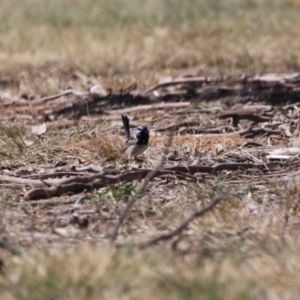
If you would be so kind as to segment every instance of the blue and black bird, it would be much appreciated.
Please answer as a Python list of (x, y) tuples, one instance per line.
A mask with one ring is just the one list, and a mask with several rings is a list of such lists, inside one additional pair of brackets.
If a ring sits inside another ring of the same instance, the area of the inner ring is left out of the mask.
[(140, 155), (144, 153), (148, 147), (149, 137), (149, 133), (150, 133), (147, 127), (145, 126), (138, 126), (134, 133), (134, 137), (131, 137), (130, 131), (129, 120), (127, 116), (122, 115), (122, 119), (124, 127), (126, 138), (127, 138), (125, 146), (123, 150), (128, 155), (129, 161), (134, 157), (138, 155)]

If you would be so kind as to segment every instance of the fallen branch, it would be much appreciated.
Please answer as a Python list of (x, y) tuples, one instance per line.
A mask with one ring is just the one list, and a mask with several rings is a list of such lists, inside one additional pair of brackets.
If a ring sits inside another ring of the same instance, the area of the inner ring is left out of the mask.
[(83, 92), (76, 92), (70, 89), (55, 95), (39, 98), (31, 101), (31, 104), (34, 105), (40, 104), (44, 102), (57, 99), (63, 96), (67, 96), (71, 94), (75, 94), (84, 95), (87, 93)]
[[(232, 133), (236, 134), (240, 132), (236, 132), (232, 131), (234, 129), (230, 126), (224, 126), (213, 128), (204, 128), (200, 126), (196, 127), (190, 126), (192, 127), (181, 127), (177, 132), (183, 135), (186, 134), (225, 134)], [(231, 130), (231, 132), (228, 131)], [(225, 131), (227, 132), (224, 132)]]
[(296, 72), (298, 73), (284, 74), (285, 75), (277, 74), (269, 74), (254, 76), (247, 79), (247, 82), (250, 83), (269, 83), (274, 84), (279, 83), (292, 82), (296, 80), (299, 80), (299, 77), (300, 73)]
[(40, 180), (36, 179), (27, 179), (4, 175), (0, 175), (0, 184), (12, 183), (21, 186), (32, 186), (36, 187), (27, 192), (24, 196), (25, 200), (29, 200), (39, 198), (48, 198), (70, 192), (74, 193), (78, 192), (79, 193), (85, 190), (90, 191), (114, 184), (122, 184), (127, 182), (131, 182), (135, 180), (140, 180), (144, 178), (150, 173), (155, 171), (154, 177), (161, 177), (161, 176), (188, 173), (192, 175), (196, 173), (204, 173), (215, 174), (223, 170), (237, 170), (241, 168), (247, 169), (260, 168), (265, 168), (265, 165), (261, 164), (241, 163), (221, 163), (213, 166), (197, 165), (171, 167), (154, 171), (157, 169), (144, 169), (127, 171), (119, 175), (109, 175), (105, 173), (79, 177), (74, 177), (59, 179)]
[(179, 234), (185, 229), (186, 229), (189, 224), (195, 219), (202, 216), (212, 209), (221, 201), (227, 198), (228, 194), (221, 194), (217, 196), (216, 196), (208, 206), (200, 210), (195, 212), (177, 228), (169, 233), (165, 234), (159, 236), (149, 240), (149, 241), (139, 244), (139, 248), (143, 249), (152, 245), (154, 245), (161, 241), (168, 240)]
[[(144, 178), (149, 174), (155, 171), (153, 178), (159, 177), (168, 174), (173, 175), (179, 173), (188, 173), (192, 175), (196, 173), (206, 173), (215, 174), (220, 171), (225, 170), (237, 170), (241, 168), (247, 169), (256, 168), (262, 168), (266, 167), (262, 164), (238, 163), (220, 163), (222, 164), (217, 164), (211, 167), (209, 166), (198, 165), (194, 166), (179, 166), (162, 169), (156, 171), (156, 169), (145, 169), (128, 171), (120, 175), (112, 176), (114, 175), (101, 175), (103, 174), (85, 177), (78, 177), (66, 179), (56, 179), (44, 181), (36, 180), (37, 185), (44, 187), (32, 189), (27, 192), (24, 197), (27, 200), (39, 198), (47, 198), (61, 195), (68, 192), (79, 193), (85, 190), (90, 191), (113, 184), (120, 184), (136, 180), (140, 180)], [(46, 184), (51, 185), (55, 184), (55, 186), (45, 187), (43, 186)], [(33, 184), (34, 179), (29, 181)]]
[(173, 103), (165, 103), (149, 105), (138, 105), (134, 107), (127, 108), (115, 110), (110, 110), (106, 111), (106, 113), (111, 114), (119, 114), (117, 115), (129, 113), (137, 111), (146, 110), (164, 109), (177, 108), (184, 108), (189, 106), (190, 104), (190, 102), (181, 102), (177, 103), (175, 102)]
[[(209, 82), (211, 82), (213, 81), (209, 78), (205, 77), (201, 76), (203, 77), (197, 77), (179, 78), (173, 79), (169, 81), (162, 82), (154, 85), (144, 91), (144, 93), (148, 93), (158, 89), (158, 88), (170, 86), (174, 85), (185, 84), (197, 84), (201, 83), (201, 84)], [(216, 82), (216, 80), (215, 80), (212, 82)]]
[(281, 133), (280, 131), (267, 128), (254, 127), (250, 127), (242, 131), (238, 132), (235, 132), (242, 136), (249, 137), (253, 137), (262, 134), (267, 134), (269, 135), (274, 134), (281, 135)]
[(253, 113), (246, 112), (240, 111), (242, 112), (227, 112), (220, 115), (219, 114), (219, 119), (223, 119), (232, 118), (232, 125), (235, 127), (237, 127), (239, 123), (240, 120), (249, 120), (254, 122), (255, 123), (263, 122), (267, 122), (271, 120), (271, 118), (258, 115)]
[(163, 132), (173, 130), (177, 130), (182, 127), (186, 127), (199, 126), (199, 121), (190, 121), (192, 122), (187, 121), (186, 122), (178, 123), (179, 124), (174, 124), (163, 127), (153, 130), (155, 132)]
[(41, 179), (45, 179), (53, 177), (61, 177), (66, 176), (71, 177), (72, 175), (75, 176), (86, 176), (88, 173), (69, 172), (64, 172), (60, 171), (61, 172), (44, 173), (40, 174), (34, 174), (26, 175), (22, 178), (29, 178), (36, 177)]

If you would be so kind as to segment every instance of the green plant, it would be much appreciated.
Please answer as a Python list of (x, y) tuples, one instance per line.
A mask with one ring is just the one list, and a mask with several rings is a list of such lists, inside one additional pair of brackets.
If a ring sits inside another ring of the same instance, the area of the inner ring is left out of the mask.
[(119, 187), (111, 187), (102, 191), (100, 191), (95, 195), (93, 195), (91, 199), (93, 203), (94, 202), (98, 202), (100, 199), (116, 202), (114, 201), (119, 201), (130, 196), (134, 195), (135, 191), (135, 189), (133, 185), (129, 184), (126, 184)]

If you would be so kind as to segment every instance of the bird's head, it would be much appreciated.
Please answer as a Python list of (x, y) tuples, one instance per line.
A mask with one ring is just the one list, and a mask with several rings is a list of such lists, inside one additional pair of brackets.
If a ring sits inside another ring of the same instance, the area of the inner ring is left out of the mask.
[(134, 133), (134, 137), (137, 141), (137, 144), (144, 145), (148, 144), (149, 139), (149, 135), (150, 133), (147, 127), (145, 126), (139, 125), (141, 126), (138, 126)]

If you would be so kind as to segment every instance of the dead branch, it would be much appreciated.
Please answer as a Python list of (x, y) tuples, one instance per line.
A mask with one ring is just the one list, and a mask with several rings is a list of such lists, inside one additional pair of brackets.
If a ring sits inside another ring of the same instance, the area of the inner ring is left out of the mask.
[[(55, 201), (51, 200), (45, 200), (39, 201), (41, 200), (34, 201), (30, 201), (30, 206), (38, 205), (39, 207), (46, 206), (56, 206), (71, 205), (75, 203), (77, 201), (72, 199), (73, 200), (59, 200)], [(16, 204), (19, 205), (22, 207), (24, 206), (24, 204), (28, 205), (28, 203), (26, 202), (21, 202)]]
[(40, 104), (44, 102), (51, 101), (49, 100), (54, 100), (64, 96), (67, 96), (71, 94), (82, 97), (82, 96), (86, 96), (90, 93), (87, 92), (75, 91), (71, 89), (70, 89), (55, 95), (39, 98), (31, 101), (31, 104), (34, 105)]
[[(274, 134), (280, 135), (282, 133), (278, 130), (274, 130), (269, 128), (255, 127), (250, 127), (243, 129), (239, 131), (226, 132), (222, 133), (222, 130), (232, 130), (232, 128), (228, 126), (227, 126), (222, 127), (209, 129), (195, 128), (194, 127), (190, 128), (180, 128), (179, 133), (183, 135), (186, 134), (194, 134), (194, 136), (196, 136), (203, 137), (201, 136), (210, 137), (208, 136), (214, 137), (218, 136), (223, 137), (235, 135), (238, 135), (246, 137), (252, 137), (260, 135), (265, 134), (269, 135)], [(280, 122), (276, 125), (281, 124)], [(268, 126), (272, 124), (273, 123), (269, 124), (268, 125)]]
[(187, 127), (196, 126), (198, 125), (199, 127), (199, 122), (197, 121), (192, 121), (190, 122), (186, 121), (188, 122), (183, 122), (176, 124), (174, 124), (159, 128), (154, 130), (154, 132), (163, 132), (173, 130), (177, 130), (182, 127)]
[(144, 91), (144, 93), (149, 93), (160, 88), (165, 87), (183, 84), (192, 84), (217, 83), (222, 83), (225, 85), (230, 86), (230, 85), (243, 83), (244, 84), (257, 84), (257, 83), (261, 84), (268, 83), (274, 85), (280, 83), (284, 85), (285, 82), (293, 82), (299, 78), (299, 73), (290, 74), (281, 76), (277, 75), (271, 75), (267, 74), (262, 76), (257, 76), (249, 77), (243, 76), (239, 78), (235, 78), (227, 80), (218, 79), (212, 79), (208, 77), (186, 77), (171, 79), (171, 80), (155, 84)]
[[(152, 178), (164, 176), (169, 174), (172, 175), (187, 173), (192, 175), (196, 173), (203, 173), (216, 174), (223, 170), (237, 170), (241, 168), (247, 169), (260, 168), (264, 168), (264, 164), (238, 163), (223, 163), (212, 166), (197, 165), (183, 166), (177, 166), (158, 170), (154, 169), (144, 169), (127, 171), (119, 175), (106, 175), (100, 174), (88, 176), (67, 178), (61, 179), (38, 180), (18, 178), (10, 176), (0, 175), (0, 181), (5, 183), (10, 182), (20, 185), (27, 185), (37, 187), (28, 191), (24, 196), (24, 200), (47, 198), (61, 195), (69, 192), (74, 193), (79, 193), (85, 190), (88, 191), (92, 191), (99, 188), (114, 184), (120, 184), (136, 180), (140, 180), (144, 178), (149, 174), (155, 172)], [(51, 186), (46, 188), (45, 185)]]
[(242, 112), (227, 112), (220, 115), (219, 114), (219, 119), (233, 118), (232, 119), (232, 125), (235, 127), (237, 127), (239, 123), (239, 121), (244, 119), (247, 120), (253, 121), (255, 123), (263, 122), (267, 122), (271, 120), (269, 117), (266, 117), (258, 115), (253, 113), (246, 112), (240, 111)]
[(41, 174), (34, 174), (26, 175), (22, 178), (29, 178), (36, 177), (42, 179), (44, 179), (54, 177), (64, 177), (66, 176), (71, 177), (72, 175), (75, 176), (85, 176), (89, 174), (87, 173), (69, 172), (62, 172), (62, 171), (60, 172), (47, 173)]
[(144, 91), (145, 94), (151, 92), (158, 89), (158, 88), (170, 86), (174, 85), (185, 84), (201, 84), (214, 81), (215, 82), (217, 81), (215, 80), (211, 80), (210, 78), (206, 77), (189, 77), (187, 78), (178, 78), (167, 81), (160, 83), (154, 85)]
[(169, 240), (175, 236), (180, 234), (183, 230), (187, 228), (187, 227), (191, 222), (197, 218), (202, 216), (212, 209), (221, 201), (227, 198), (229, 196), (226, 194), (220, 194), (214, 198), (208, 206), (200, 210), (195, 212), (177, 228), (169, 233), (165, 234), (159, 236), (149, 240), (149, 241), (139, 244), (139, 248), (143, 249), (156, 244), (161, 241)]
[(292, 82), (297, 79), (299, 79), (300, 72), (299, 74), (298, 72), (296, 73), (282, 75), (276, 74), (268, 74), (259, 76), (254, 76), (247, 79), (247, 82), (252, 83), (269, 83), (273, 84), (278, 83)]
[(180, 103), (175, 102), (173, 103), (165, 103), (149, 105), (138, 105), (134, 107), (127, 108), (115, 110), (110, 110), (106, 112), (109, 114), (119, 114), (117, 115), (129, 113), (136, 111), (149, 110), (161, 109), (180, 108), (188, 107), (190, 104), (190, 102), (178, 102)]
[[(181, 127), (178, 132), (183, 135), (184, 134), (219, 134), (238, 133), (240, 132), (234, 132), (232, 127), (230, 126), (220, 126), (222, 127), (211, 128), (193, 127)], [(223, 132), (226, 131), (225, 133)], [(232, 132), (227, 132), (230, 131)]]
[[(223, 137), (234, 135), (238, 135), (246, 137), (252, 137), (265, 134), (269, 135), (274, 134), (280, 135), (282, 133), (278, 130), (274, 130), (269, 128), (254, 127), (250, 127), (243, 129), (239, 131), (228, 132), (222, 133), (218, 133), (217, 130), (218, 128), (218, 132), (221, 128), (221, 127), (214, 129), (201, 129), (195, 128), (185, 129), (179, 132), (182, 134), (188, 133), (189, 134), (195, 134), (195, 136), (203, 137), (205, 133), (205, 137), (209, 137), (210, 136), (214, 137), (218, 136)], [(224, 130), (228, 129), (229, 130), (232, 128), (224, 126)], [(270, 125), (272, 124), (267, 124)]]
[(240, 134), (241, 136), (250, 137), (256, 136), (258, 135), (265, 134), (269, 135), (274, 134), (281, 135), (281, 133), (280, 131), (267, 128), (254, 127), (250, 127), (242, 131), (236, 133)]

